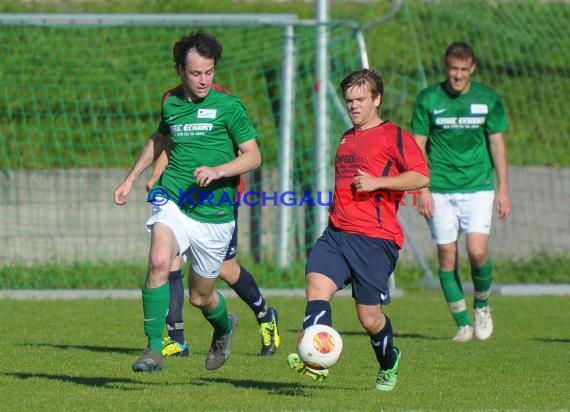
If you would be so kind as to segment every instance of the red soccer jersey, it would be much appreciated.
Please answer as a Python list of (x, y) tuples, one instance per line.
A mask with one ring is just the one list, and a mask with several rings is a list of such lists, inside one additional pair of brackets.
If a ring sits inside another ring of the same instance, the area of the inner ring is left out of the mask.
[[(346, 232), (359, 234), (370, 237), (393, 240), (400, 249), (404, 243), (404, 235), (397, 217), (397, 213), (400, 202), (405, 196), (403, 192), (380, 190), (370, 193), (355, 192), (353, 184), (359, 170), (374, 176), (394, 176), (410, 169), (429, 177), (429, 170), (421, 150), (411, 135), (387, 121), (375, 127), (363, 130), (350, 129), (344, 133), (337, 149), (335, 161), (335, 190), (332, 208), (329, 219), (333, 226)], [(411, 206), (411, 199), (406, 199), (405, 204)]]

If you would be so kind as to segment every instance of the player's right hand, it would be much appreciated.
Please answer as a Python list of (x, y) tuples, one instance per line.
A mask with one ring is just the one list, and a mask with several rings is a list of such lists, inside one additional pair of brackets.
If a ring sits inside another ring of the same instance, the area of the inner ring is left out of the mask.
[(434, 207), (433, 198), (431, 193), (428, 188), (423, 188), (419, 199), (418, 206), (418, 211), (420, 215), (427, 219), (432, 220), (434, 213)]
[(127, 202), (127, 197), (130, 192), (132, 188), (132, 185), (126, 181), (123, 181), (122, 183), (117, 186), (113, 192), (114, 202), (117, 205), (125, 205)]

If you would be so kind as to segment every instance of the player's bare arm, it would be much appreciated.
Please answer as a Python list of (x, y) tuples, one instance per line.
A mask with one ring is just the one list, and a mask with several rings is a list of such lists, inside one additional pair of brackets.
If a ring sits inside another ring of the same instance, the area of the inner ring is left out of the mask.
[(241, 175), (257, 168), (261, 165), (261, 156), (256, 139), (252, 139), (238, 146), (240, 155), (233, 160), (227, 163), (215, 167), (201, 166), (194, 171), (194, 174), (200, 187), (206, 186), (213, 181), (226, 177)]
[(168, 138), (155, 131), (149, 138), (145, 144), (137, 160), (123, 181), (116, 188), (113, 193), (114, 199), (114, 203), (118, 205), (125, 205), (127, 202), (127, 197), (131, 191), (133, 185), (136, 180), (155, 160), (165, 148)]
[(496, 133), (489, 136), (490, 150), (495, 170), (496, 178), (496, 187), (495, 204), (500, 220), (506, 220), (510, 216), (512, 209), (512, 205), (509, 194), (508, 179), (508, 170), (506, 156), (506, 152), (503, 133)]
[(421, 173), (412, 170), (406, 171), (396, 176), (382, 176), (378, 177), (359, 170), (358, 175), (354, 177), (354, 185), (356, 190), (364, 192), (371, 192), (382, 189), (399, 191), (416, 190), (425, 187), (429, 182), (429, 178)]
[[(422, 189), (418, 204), (418, 211), (420, 215), (428, 219), (432, 219), (434, 214), (434, 210), (433, 199), (429, 187), (427, 186)], [(427, 143), (427, 136), (422, 135), (418, 134), (413, 134), (414, 138), (416, 142), (421, 149), (424, 155), (424, 157), (427, 161), (426, 147)]]
[(164, 171), (168, 163), (169, 159), (169, 155), (170, 151), (168, 149), (161, 152), (161, 153), (155, 162), (151, 175), (149, 179), (146, 184), (147, 191), (151, 189), (155, 182), (161, 175)]

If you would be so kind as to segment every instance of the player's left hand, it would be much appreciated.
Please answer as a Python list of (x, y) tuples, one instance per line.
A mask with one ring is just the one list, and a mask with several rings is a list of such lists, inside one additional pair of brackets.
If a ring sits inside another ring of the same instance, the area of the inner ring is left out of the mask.
[(158, 178), (153, 175), (149, 179), (146, 183), (145, 187), (147, 192), (149, 192), (152, 188), (154, 184), (157, 179)]
[(508, 193), (497, 192), (495, 198), (495, 204), (498, 214), (498, 216), (501, 220), (506, 221), (510, 215), (512, 211), (512, 204)]
[(354, 188), (359, 192), (371, 192), (378, 189), (378, 177), (373, 176), (365, 172), (358, 168), (358, 175), (355, 176), (353, 182)]
[(194, 172), (194, 176), (197, 180), (197, 184), (201, 187), (205, 187), (212, 182), (219, 179), (221, 177), (219, 173), (216, 168), (205, 166), (201, 166), (196, 168)]

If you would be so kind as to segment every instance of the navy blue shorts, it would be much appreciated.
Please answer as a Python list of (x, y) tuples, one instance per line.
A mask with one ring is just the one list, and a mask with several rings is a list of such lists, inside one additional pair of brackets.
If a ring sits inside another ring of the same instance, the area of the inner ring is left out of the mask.
[(367, 305), (386, 304), (390, 303), (390, 294), (388, 282), (395, 268), (399, 255), (399, 249), (393, 241), (344, 232), (333, 227), (329, 226), (325, 230), (310, 253), (305, 270), (305, 274), (316, 272), (329, 277), (337, 286), (339, 290), (350, 284), (352, 285), (352, 296), (357, 303)]
[(238, 239), (238, 207), (235, 207), (234, 210), (235, 225), (231, 240), (228, 247), (226, 255), (223, 261), (227, 261), (232, 259), (236, 257), (237, 253)]

